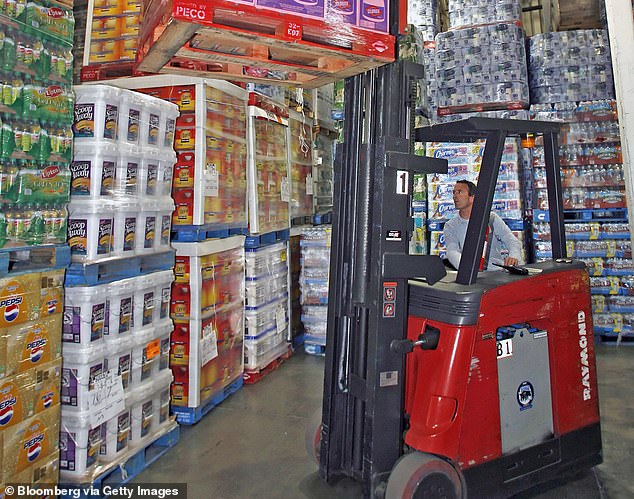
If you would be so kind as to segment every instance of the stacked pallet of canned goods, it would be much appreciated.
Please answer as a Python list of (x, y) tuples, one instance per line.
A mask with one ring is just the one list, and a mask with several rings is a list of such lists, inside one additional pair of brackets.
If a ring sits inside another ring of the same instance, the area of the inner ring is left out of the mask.
[[(303, 122), (306, 118), (290, 112), (286, 104), (257, 92), (250, 92), (247, 113), (249, 223), (246, 241), (247, 255), (247, 268), (245, 288), (248, 315), (245, 340), (245, 381), (256, 382), (265, 374), (275, 368), (290, 354), (290, 275), (288, 261), (291, 218), (291, 202), (293, 189), (298, 197), (300, 189), (292, 187), (292, 183), (299, 184), (300, 175), (304, 177), (303, 198), (306, 199), (305, 181), (306, 175), (305, 162), (299, 158), (311, 158), (312, 152), (306, 152), (307, 139), (312, 135), (312, 124), (309, 130)], [(291, 177), (291, 161), (302, 168), (303, 174), (298, 171), (294, 183)], [(296, 214), (306, 211), (304, 200), (295, 206)], [(305, 135), (292, 136), (291, 125), (294, 131)], [(304, 223), (303, 217), (297, 217), (297, 221)]]
[(172, 227), (172, 244), (176, 251), (175, 281), (172, 290), (170, 313), (175, 325), (169, 352), (170, 364), (175, 377), (171, 392), (172, 411), (181, 424), (199, 423), (205, 415), (242, 386), (243, 365), (244, 293), (244, 235), (247, 224), (246, 194), (247, 184), (246, 104), (247, 92), (238, 86), (221, 81), (171, 76), (154, 76), (121, 80), (116, 82), (178, 106), (180, 114), (175, 123), (175, 148), (177, 155), (172, 186), (176, 206)]
[(60, 398), (61, 366), (61, 343), (64, 269), (10, 275), (0, 279), (0, 329), (0, 448), (2, 452), (2, 465), (0, 476), (0, 495), (4, 494), (4, 484), (22, 483), (57, 484), (59, 465)]
[[(178, 429), (169, 416), (169, 389), (173, 378), (168, 364), (170, 339), (173, 325), (169, 317), (170, 290), (173, 279), (174, 254), (169, 241), (173, 205), (170, 190), (174, 161), (173, 128), (178, 112), (175, 106), (144, 95), (103, 85), (75, 88), (77, 96), (73, 128), (76, 136), (71, 172), (71, 202), (69, 206), (68, 234), (72, 263), (67, 273), (63, 331), (62, 419), (60, 468), (63, 479), (69, 483), (98, 483), (135, 455), (144, 455), (144, 450), (168, 434), (177, 435)], [(142, 468), (128, 470), (130, 474), (139, 473)]]

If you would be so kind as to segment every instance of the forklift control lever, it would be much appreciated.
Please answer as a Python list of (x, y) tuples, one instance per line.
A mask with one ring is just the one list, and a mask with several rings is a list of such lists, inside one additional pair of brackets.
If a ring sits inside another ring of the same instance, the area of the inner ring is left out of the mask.
[(424, 350), (435, 350), (438, 345), (440, 337), (440, 329), (427, 325), (423, 333), (419, 335), (417, 342), (408, 339), (398, 340), (393, 340), (390, 345), (391, 352), (404, 355), (412, 352), (417, 346)]
[(496, 266), (502, 268), (506, 270), (511, 274), (518, 275), (528, 275), (529, 273), (528, 269), (524, 268), (525, 267), (520, 267), (513, 265), (502, 265), (494, 263), (492, 264)]

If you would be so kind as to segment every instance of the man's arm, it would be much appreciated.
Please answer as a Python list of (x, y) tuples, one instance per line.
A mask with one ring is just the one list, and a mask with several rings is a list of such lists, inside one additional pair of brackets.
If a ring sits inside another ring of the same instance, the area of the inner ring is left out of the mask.
[(447, 257), (450, 263), (458, 270), (461, 258), (461, 243), (460, 236), (458, 233), (457, 227), (449, 220), (444, 227), (444, 233)]
[(509, 256), (504, 259), (504, 265), (516, 265), (520, 263), (522, 259), (521, 248), (521, 242), (518, 240), (502, 218), (496, 215), (494, 222), (495, 225), (494, 230), (509, 251)]

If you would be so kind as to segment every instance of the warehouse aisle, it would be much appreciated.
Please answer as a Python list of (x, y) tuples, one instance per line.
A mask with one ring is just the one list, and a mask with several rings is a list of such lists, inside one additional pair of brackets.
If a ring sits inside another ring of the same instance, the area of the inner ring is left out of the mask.
[[(320, 407), (324, 359), (298, 353), (279, 369), (255, 385), (245, 386), (206, 416), (196, 427), (182, 427), (181, 440), (177, 446), (138, 477), (135, 482), (171, 483), (188, 482), (188, 499), (355, 499), (360, 497), (360, 486), (345, 478), (331, 488), (318, 479), (317, 466), (307, 457), (304, 445), (304, 431), (309, 417)], [(583, 473), (572, 483), (522, 496), (543, 499), (589, 499), (602, 498), (616, 499), (634, 497), (634, 460), (631, 453), (634, 448), (634, 427), (631, 423), (634, 412), (634, 348), (628, 346), (617, 348), (600, 346), (598, 350), (600, 397), (603, 422), (604, 464), (591, 472)]]

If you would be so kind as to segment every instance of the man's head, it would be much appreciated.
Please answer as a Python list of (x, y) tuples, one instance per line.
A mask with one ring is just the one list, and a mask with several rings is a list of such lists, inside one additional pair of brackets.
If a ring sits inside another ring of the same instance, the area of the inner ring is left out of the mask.
[(464, 218), (469, 218), (474, 199), (476, 187), (475, 183), (465, 180), (456, 181), (453, 192), (453, 200), (456, 208)]

